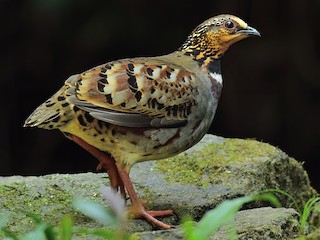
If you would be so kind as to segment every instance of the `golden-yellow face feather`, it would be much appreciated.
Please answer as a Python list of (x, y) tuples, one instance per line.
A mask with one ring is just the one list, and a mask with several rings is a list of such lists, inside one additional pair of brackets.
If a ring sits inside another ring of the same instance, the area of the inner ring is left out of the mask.
[(260, 33), (255, 29), (251, 27), (241, 19), (235, 16), (231, 15), (219, 15), (209, 19), (204, 22), (194, 29), (194, 30), (189, 36), (187, 40), (180, 49), (185, 51), (196, 58), (196, 59), (200, 59), (206, 56), (216, 58), (220, 58), (232, 44), (250, 36), (260, 36)]
[(221, 15), (219, 16), (208, 20), (204, 23), (208, 26), (208, 30), (206, 36), (210, 40), (214, 43), (225, 45), (230, 45), (238, 41), (251, 36), (260, 36), (260, 34), (257, 30), (253, 28), (248, 26), (249, 25), (239, 18), (235, 16), (229, 15)]

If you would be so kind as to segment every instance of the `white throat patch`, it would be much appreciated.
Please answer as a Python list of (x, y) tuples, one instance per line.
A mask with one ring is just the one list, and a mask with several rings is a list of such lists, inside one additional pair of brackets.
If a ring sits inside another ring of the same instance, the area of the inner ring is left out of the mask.
[(222, 75), (219, 73), (214, 73), (216, 72), (212, 73), (211, 72), (209, 73), (211, 77), (217, 81), (218, 83), (222, 84), (223, 80), (222, 79)]

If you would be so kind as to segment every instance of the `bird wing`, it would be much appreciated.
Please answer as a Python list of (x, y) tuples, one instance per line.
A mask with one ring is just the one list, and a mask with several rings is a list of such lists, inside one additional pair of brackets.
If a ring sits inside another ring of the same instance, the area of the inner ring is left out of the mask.
[(195, 103), (195, 99), (197, 94), (197, 90), (194, 86), (195, 78), (195, 74), (175, 64), (168, 64), (168, 61), (161, 61), (160, 59), (146, 60), (146, 58), (137, 58), (133, 60), (127, 59), (107, 63), (94, 68), (80, 74), (78, 78), (71, 78), (65, 82), (72, 86), (73, 92), (69, 97), (69, 101), (84, 110), (97, 119), (117, 125), (129, 127), (176, 127), (186, 124), (188, 115), (191, 113), (191, 108)]

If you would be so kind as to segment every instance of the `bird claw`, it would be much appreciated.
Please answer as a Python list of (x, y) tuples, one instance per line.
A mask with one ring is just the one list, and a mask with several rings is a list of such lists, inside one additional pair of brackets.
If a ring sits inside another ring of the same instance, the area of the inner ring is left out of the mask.
[(142, 205), (138, 206), (132, 206), (128, 211), (128, 215), (132, 218), (141, 218), (146, 220), (156, 226), (163, 229), (170, 229), (175, 227), (170, 225), (164, 223), (154, 217), (165, 217), (170, 216), (174, 214), (172, 210), (162, 210), (156, 211), (150, 210), (152, 211), (146, 211)]
[(143, 210), (140, 214), (140, 217), (145, 219), (149, 222), (158, 227), (164, 229), (170, 229), (174, 227), (172, 226), (167, 224), (155, 218), (156, 217), (163, 217), (174, 214), (172, 210), (156, 211), (147, 211)]
[(147, 211), (143, 209), (140, 209), (138, 212), (135, 208), (134, 212), (129, 210), (129, 216), (132, 218), (139, 218), (147, 220), (150, 223), (157, 227), (164, 229), (168, 229), (175, 228), (175, 227), (160, 221), (154, 217), (165, 217), (173, 214), (173, 211), (171, 210), (157, 211)]

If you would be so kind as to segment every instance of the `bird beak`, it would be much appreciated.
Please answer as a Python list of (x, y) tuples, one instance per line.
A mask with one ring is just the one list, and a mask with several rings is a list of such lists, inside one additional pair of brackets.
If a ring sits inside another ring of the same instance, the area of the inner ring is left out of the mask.
[(241, 29), (235, 32), (238, 33), (243, 34), (249, 36), (256, 36), (261, 37), (261, 35), (255, 28), (248, 26), (245, 28)]

